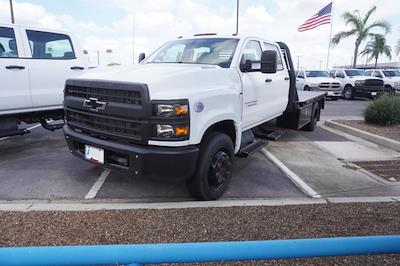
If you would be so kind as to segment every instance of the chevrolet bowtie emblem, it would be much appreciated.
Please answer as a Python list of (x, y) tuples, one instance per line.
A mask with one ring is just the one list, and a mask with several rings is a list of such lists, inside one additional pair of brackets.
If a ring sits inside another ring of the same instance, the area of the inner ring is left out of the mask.
[(100, 110), (105, 110), (105, 108), (107, 104), (107, 102), (100, 101), (96, 98), (89, 98), (84, 100), (83, 105), (85, 107), (87, 107), (94, 111), (98, 112)]

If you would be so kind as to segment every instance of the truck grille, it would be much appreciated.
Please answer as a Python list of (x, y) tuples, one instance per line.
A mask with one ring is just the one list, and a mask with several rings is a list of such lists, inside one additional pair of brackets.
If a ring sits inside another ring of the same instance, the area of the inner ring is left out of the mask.
[(382, 80), (376, 79), (367, 79), (364, 84), (366, 87), (370, 87), (379, 88), (379, 89), (383, 87), (384, 84)]
[(121, 103), (130, 104), (136, 104), (141, 105), (142, 103), (140, 92), (135, 91), (119, 90), (115, 89), (95, 88), (87, 87), (71, 86), (67, 86), (65, 93), (67, 97), (68, 95), (87, 99), (91, 98), (95, 98), (102, 101)]
[(109, 117), (68, 109), (66, 109), (65, 112), (67, 123), (74, 128), (77, 128), (88, 133), (93, 132), (97, 136), (102, 134), (109, 138), (114, 139), (137, 140), (142, 140), (143, 132), (143, 125), (142, 121), (127, 120), (113, 117)]
[(319, 87), (322, 89), (339, 89), (340, 87), (340, 83), (321, 83)]
[[(101, 139), (110, 139), (119, 142), (137, 143), (144, 144), (147, 142), (149, 136), (150, 118), (151, 114), (150, 109), (150, 104), (147, 85), (138, 83), (130, 83), (106, 81), (94, 80), (76, 80), (72, 79), (67, 81), (65, 89), (64, 102), (65, 114), (67, 125), (73, 129)], [(97, 108), (99, 103), (102, 108)]]

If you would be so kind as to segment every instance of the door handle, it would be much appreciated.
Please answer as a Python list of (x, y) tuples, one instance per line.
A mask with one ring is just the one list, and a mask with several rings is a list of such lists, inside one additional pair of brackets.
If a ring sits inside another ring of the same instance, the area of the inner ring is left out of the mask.
[(264, 81), (268, 83), (273, 81), (271, 80), (273, 79), (269, 79), (269, 78)]
[(78, 66), (77, 66), (73, 66), (69, 69), (74, 70), (83, 70), (86, 68)]
[(21, 70), (25, 69), (25, 66), (15, 65), (8, 65), (10, 66), (6, 66), (5, 68), (10, 70), (13, 69), (19, 69)]
[[(285, 80), (290, 80), (290, 77), (285, 77), (284, 80), (287, 81)], [(298, 80), (297, 79), (297, 81), (298, 81)]]

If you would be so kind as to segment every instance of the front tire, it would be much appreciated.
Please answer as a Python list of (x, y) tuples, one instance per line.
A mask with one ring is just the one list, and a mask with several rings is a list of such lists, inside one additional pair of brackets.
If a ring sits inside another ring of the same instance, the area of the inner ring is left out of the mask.
[(344, 90), (344, 93), (343, 94), (345, 99), (348, 100), (352, 100), (354, 97), (354, 91), (352, 86), (351, 85), (347, 85)]
[(234, 151), (234, 147), (232, 141), (229, 136), (223, 133), (213, 132), (208, 135), (202, 143), (196, 171), (192, 178), (187, 181), (187, 187), (192, 196), (200, 200), (215, 200), (219, 198), (223, 195), (227, 188), (231, 179), (232, 173), (232, 160)]
[(309, 86), (305, 86), (304, 89), (304, 91), (310, 91), (310, 87)]

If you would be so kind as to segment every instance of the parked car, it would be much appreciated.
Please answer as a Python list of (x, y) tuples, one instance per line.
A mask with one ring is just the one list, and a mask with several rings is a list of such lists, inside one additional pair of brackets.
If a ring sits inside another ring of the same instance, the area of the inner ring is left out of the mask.
[(226, 190), (232, 174), (233, 154), (245, 157), (265, 146), (265, 141), (256, 138), (252, 130), (263, 123), (278, 118), (278, 125), (299, 129), (314, 130), (324, 104), (325, 94), (318, 92), (298, 92), (295, 88), (295, 77), (289, 49), (285, 44), (266, 41), (260, 38), (232, 36), (227, 37), (198, 35), (192, 38), (180, 39), (169, 42), (139, 64), (114, 71), (95, 70), (66, 82), (64, 103), (67, 123), (64, 130), (69, 149), (77, 157), (110, 168), (126, 171), (132, 175), (147, 178), (180, 179), (186, 180), (188, 189), (194, 197), (203, 200), (213, 200), (219, 198)]
[(296, 86), (297, 90), (312, 91), (320, 91), (327, 92), (327, 96), (333, 99), (337, 99), (341, 97), (341, 87), (340, 82), (331, 77), (327, 71), (317, 70), (302, 70), (298, 72), (296, 82)]
[(345, 99), (351, 100), (355, 97), (364, 97), (373, 99), (384, 93), (384, 85), (382, 80), (378, 78), (368, 76), (364, 70), (356, 69), (335, 69), (330, 71), (330, 75), (340, 82), (342, 87), (342, 93)]
[(392, 93), (400, 93), (400, 70), (394, 69), (377, 69), (373, 70), (366, 70), (367, 74), (373, 77), (379, 78), (383, 80), (385, 89), (385, 92)]
[(63, 91), (66, 79), (80, 75), (86, 68), (83, 52), (76, 38), (70, 33), (12, 24), (0, 24), (0, 78), (1, 82), (0, 97), (0, 137), (29, 133), (26, 129), (20, 127), (20, 122), (31, 123), (40, 122), (49, 129), (54, 129), (62, 125), (48, 125), (48, 119), (58, 120), (63, 118)]

